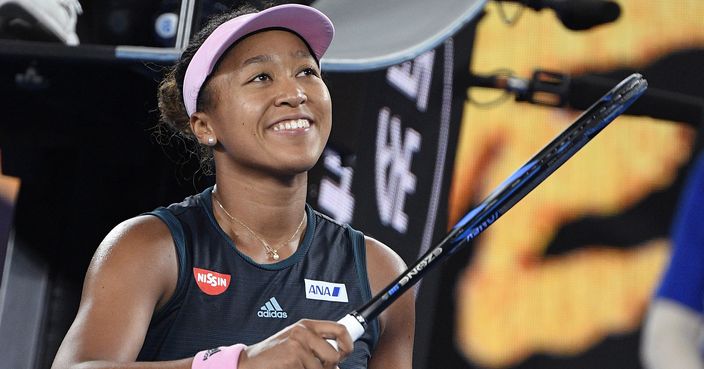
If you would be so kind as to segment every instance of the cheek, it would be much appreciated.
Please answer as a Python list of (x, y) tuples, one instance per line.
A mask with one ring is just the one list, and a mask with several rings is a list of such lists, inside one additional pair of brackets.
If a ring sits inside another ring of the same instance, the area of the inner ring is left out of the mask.
[(263, 110), (262, 104), (260, 103), (261, 99), (257, 97), (250, 97), (234, 96), (230, 103), (232, 107), (232, 113), (236, 113), (236, 118), (239, 123), (246, 123), (258, 114), (260, 114)]
[(321, 112), (329, 121), (327, 123), (328, 127), (331, 123), (332, 117), (332, 102), (331, 97), (326, 85), (322, 83), (322, 86), (318, 89), (317, 94)]
[(237, 97), (239, 96), (228, 96), (227, 100), (221, 101), (218, 117), (219, 122), (222, 122), (225, 127), (230, 127), (236, 129), (237, 131), (248, 130), (253, 130), (256, 125), (257, 120), (261, 117), (263, 111), (261, 104), (257, 104), (256, 99)]
[(321, 82), (320, 88), (319, 89), (319, 93), (321, 100), (325, 103), (330, 106), (331, 104), (331, 96), (328, 89), (326, 84)]

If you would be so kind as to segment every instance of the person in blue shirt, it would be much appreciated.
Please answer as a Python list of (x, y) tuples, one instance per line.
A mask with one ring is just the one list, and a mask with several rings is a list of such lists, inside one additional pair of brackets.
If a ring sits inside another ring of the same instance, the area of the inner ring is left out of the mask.
[(669, 264), (665, 270), (650, 306), (645, 322), (642, 335), (641, 356), (644, 366), (649, 369), (704, 369), (704, 358), (702, 354), (702, 338), (704, 318), (704, 151), (699, 153), (688, 175), (688, 179), (681, 197), (673, 225), (672, 250)]

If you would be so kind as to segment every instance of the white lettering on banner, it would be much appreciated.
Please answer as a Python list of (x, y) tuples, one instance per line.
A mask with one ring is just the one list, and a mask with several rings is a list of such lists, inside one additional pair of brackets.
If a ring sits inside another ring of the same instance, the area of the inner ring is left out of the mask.
[(385, 107), (380, 110), (377, 129), (375, 175), (377, 205), (381, 222), (385, 226), (390, 224), (395, 230), (401, 233), (405, 233), (408, 225), (408, 216), (403, 212), (406, 196), (415, 192), (416, 182), (416, 176), (410, 171), (413, 154), (420, 150), (421, 135), (411, 128), (406, 128), (403, 142), (401, 139), (402, 133), (400, 118), (396, 116), (391, 116), (390, 110)]
[(435, 51), (431, 50), (418, 56), (412, 61), (405, 62), (401, 64), (393, 66), (387, 69), (387, 79), (389, 83), (409, 98), (416, 100), (416, 105), (419, 110), (423, 112), (427, 111), (427, 106), (431, 83)]
[(352, 182), (353, 172), (352, 168), (342, 166), (340, 155), (330, 149), (326, 149), (323, 154), (324, 168), (331, 173), (339, 178), (339, 182), (333, 180), (326, 176), (322, 177), (319, 188), (318, 204), (322, 210), (339, 222), (348, 223), (352, 221), (355, 200), (352, 194)]

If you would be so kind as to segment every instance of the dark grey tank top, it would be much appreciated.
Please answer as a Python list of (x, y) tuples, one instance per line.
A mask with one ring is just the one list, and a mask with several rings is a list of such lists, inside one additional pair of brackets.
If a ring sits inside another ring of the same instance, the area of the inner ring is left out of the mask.
[[(305, 236), (297, 251), (289, 258), (273, 264), (259, 264), (237, 250), (235, 245), (219, 226), (212, 213), (211, 187), (200, 194), (186, 198), (183, 202), (150, 212), (168, 225), (175, 243), (179, 265), (178, 283), (173, 297), (153, 315), (143, 346), (138, 357), (140, 361), (172, 360), (190, 357), (202, 350), (239, 343), (252, 344), (261, 341), (302, 318), (336, 321), (371, 298), (366, 268), (364, 236), (347, 225), (342, 225), (306, 205), (308, 218)], [(377, 342), (379, 333), (378, 322), (373, 320), (365, 333), (355, 344), (354, 352), (340, 365), (340, 369), (365, 368)]]

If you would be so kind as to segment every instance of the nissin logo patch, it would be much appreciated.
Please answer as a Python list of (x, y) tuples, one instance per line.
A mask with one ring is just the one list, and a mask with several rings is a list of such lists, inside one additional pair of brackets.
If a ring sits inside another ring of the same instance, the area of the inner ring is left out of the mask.
[(305, 283), (306, 298), (308, 299), (328, 301), (339, 302), (348, 302), (348, 298), (346, 288), (344, 284), (321, 281), (308, 279), (304, 279)]
[(230, 284), (231, 276), (226, 274), (223, 274), (205, 269), (193, 268), (194, 276), (196, 282), (201, 291), (209, 295), (219, 295), (226, 291)]

